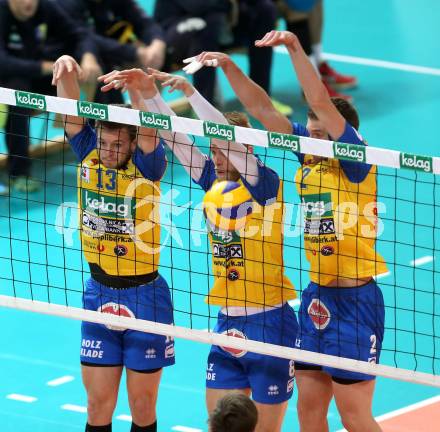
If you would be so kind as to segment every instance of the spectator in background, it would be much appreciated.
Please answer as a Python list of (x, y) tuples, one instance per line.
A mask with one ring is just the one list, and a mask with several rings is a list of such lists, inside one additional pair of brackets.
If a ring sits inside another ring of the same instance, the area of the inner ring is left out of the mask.
[[(174, 64), (181, 66), (183, 59), (199, 54), (204, 51), (219, 51), (222, 32), (227, 23), (228, 17), (231, 7), (231, 0), (156, 0), (154, 16), (164, 29), (168, 52), (165, 70), (171, 70)], [(214, 102), (214, 92), (216, 80), (216, 70), (211, 68), (204, 68), (194, 75), (194, 85), (206, 99), (212, 103)]]
[(258, 419), (258, 413), (255, 405), (249, 397), (241, 393), (229, 393), (219, 400), (215, 409), (211, 414), (209, 418), (209, 432), (251, 432), (255, 431)]
[[(89, 25), (93, 32), (99, 55), (99, 60), (102, 68), (106, 73), (114, 69), (140, 66), (145, 69), (149, 67), (162, 68), (165, 58), (166, 46), (162, 29), (153, 19), (146, 14), (136, 0), (57, 0), (69, 14), (73, 18), (81, 25)], [(106, 103), (122, 103), (123, 99), (120, 91), (114, 90), (104, 93), (99, 91), (94, 95), (97, 102)]]
[(288, 30), (296, 34), (305, 51), (315, 68), (319, 73), (331, 97), (338, 97), (348, 101), (352, 101), (352, 97), (348, 95), (339, 93), (339, 90), (344, 90), (353, 88), (357, 85), (357, 81), (356, 77), (341, 74), (334, 70), (322, 57), (322, 42), (323, 16), (323, 0), (276, 0), (280, 11), (286, 20), (286, 26)]
[[(203, 51), (222, 51), (239, 47), (246, 47), (248, 51), (249, 67), (249, 74), (252, 79), (270, 94), (270, 82), (272, 62), (272, 49), (266, 49), (260, 50), (255, 47), (254, 41), (276, 26), (277, 10), (273, 0), (156, 0), (154, 16), (164, 29), (168, 46), (167, 70), (173, 64), (181, 64), (184, 58), (195, 56)], [(214, 96), (216, 77), (216, 69), (204, 68), (194, 75), (194, 83), (202, 95), (211, 103), (215, 103)], [(286, 115), (291, 115), (292, 109), (288, 106), (274, 100), (274, 102), (279, 111)]]
[[(89, 76), (98, 76), (100, 69), (96, 59), (96, 49), (90, 34), (79, 27), (64, 13), (58, 5), (49, 0), (0, 0), (0, 62), (2, 66), (0, 70), (0, 85), (18, 90), (52, 95), (54, 91), (51, 85), (53, 64), (59, 54), (54, 47), (47, 42), (51, 40), (61, 40), (65, 51), (76, 55)], [(29, 156), (29, 117), (31, 113), (29, 109), (16, 106), (9, 106), (6, 123), (6, 142), (9, 154), (8, 163), (10, 182), (16, 190), (23, 192), (33, 192), (39, 188), (40, 183), (30, 177), (31, 163)], [(8, 189), (1, 184), (0, 192), (8, 194)]]

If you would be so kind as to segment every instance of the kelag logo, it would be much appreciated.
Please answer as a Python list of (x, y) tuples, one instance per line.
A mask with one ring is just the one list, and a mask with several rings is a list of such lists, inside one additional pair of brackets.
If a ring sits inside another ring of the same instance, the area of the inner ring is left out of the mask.
[(171, 121), (170, 116), (166, 115), (153, 113), (149, 112), (145, 112), (141, 111), (139, 114), (141, 126), (147, 127), (165, 130), (171, 130)]
[(77, 101), (77, 106), (78, 116), (90, 118), (100, 120), (104, 120), (104, 121), (108, 120), (108, 108), (106, 105), (95, 103), (81, 101)]
[(229, 125), (225, 125), (214, 123), (209, 121), (205, 121), (203, 125), (204, 125), (204, 133), (205, 137), (223, 139), (221, 140), (235, 141), (235, 134), (234, 127)]
[(15, 91), (16, 105), (21, 107), (30, 108), (36, 109), (44, 111), (46, 110), (46, 100), (44, 96), (39, 94), (20, 91)]
[(123, 196), (111, 196), (100, 194), (84, 189), (82, 191), (82, 209), (95, 212), (99, 216), (104, 217), (108, 217), (116, 219), (135, 219), (135, 199), (131, 199), (128, 206)]
[(291, 135), (269, 132), (269, 147), (278, 148), (286, 150), (290, 149), (291, 151), (299, 152), (300, 150), (299, 138)]
[(401, 168), (406, 168), (415, 170), (419, 171), (428, 172), (432, 173), (433, 169), (432, 157), (422, 156), (406, 153), (400, 153), (400, 162)]
[(337, 159), (350, 160), (348, 161), (366, 162), (366, 150), (365, 146), (352, 144), (348, 144), (336, 142), (333, 143), (334, 154)]

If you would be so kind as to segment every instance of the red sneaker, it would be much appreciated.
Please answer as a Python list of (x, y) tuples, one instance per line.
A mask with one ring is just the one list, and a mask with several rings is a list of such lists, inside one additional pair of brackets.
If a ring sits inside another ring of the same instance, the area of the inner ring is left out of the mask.
[(322, 62), (319, 66), (319, 71), (322, 77), (323, 81), (338, 89), (348, 89), (356, 87), (358, 82), (356, 77), (352, 76), (344, 75), (340, 74), (333, 69), (327, 62)]
[(353, 102), (353, 97), (349, 95), (340, 93), (338, 92), (330, 85), (324, 80), (323, 79), (323, 83), (327, 90), (330, 96), (330, 97), (334, 98), (333, 97), (341, 98), (351, 103)]

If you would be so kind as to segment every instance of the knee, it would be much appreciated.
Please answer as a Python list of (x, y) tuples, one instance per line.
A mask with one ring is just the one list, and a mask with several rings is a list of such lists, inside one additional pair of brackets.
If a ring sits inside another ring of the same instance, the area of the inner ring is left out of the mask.
[(346, 413), (341, 413), (341, 421), (345, 429), (350, 432), (355, 432), (358, 424), (359, 424), (359, 417), (355, 415), (353, 414), (355, 413), (348, 413), (344, 412)]
[(112, 417), (113, 412), (116, 404), (116, 399), (112, 396), (101, 394), (88, 394), (88, 404), (87, 408), (89, 423), (94, 424), (98, 424), (102, 422), (110, 422)]
[(298, 416), (301, 422), (302, 423), (306, 422), (307, 424), (311, 420), (316, 423), (321, 421), (326, 420), (327, 413), (327, 409), (322, 407), (313, 400), (304, 400), (304, 398), (298, 398), (297, 408)]
[(148, 425), (154, 423), (156, 416), (156, 398), (151, 394), (145, 394), (141, 395), (129, 397), (130, 407), (132, 416), (136, 424)]

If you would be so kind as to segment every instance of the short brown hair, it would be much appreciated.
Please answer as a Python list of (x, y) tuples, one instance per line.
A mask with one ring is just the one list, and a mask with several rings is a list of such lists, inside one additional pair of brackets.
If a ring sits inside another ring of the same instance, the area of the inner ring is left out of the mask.
[(253, 432), (256, 427), (258, 419), (258, 413), (255, 404), (245, 395), (241, 393), (230, 393), (219, 400), (216, 407), (210, 416), (209, 420), (210, 432)]
[[(337, 109), (347, 122), (357, 130), (359, 129), (359, 118), (358, 114), (356, 110), (351, 103), (343, 99), (338, 97), (330, 98)], [(318, 118), (317, 116), (310, 108), (308, 112), (308, 116), (310, 119), (317, 120)]]
[[(136, 126), (127, 124), (115, 123), (116, 122), (97, 120), (94, 127), (98, 130), (100, 128), (104, 128), (112, 130), (122, 129), (126, 129), (129, 135), (130, 141), (137, 139), (138, 129)], [(111, 106), (126, 108), (132, 108), (131, 104), (111, 104)]]
[(236, 111), (231, 111), (233, 112), (228, 112), (224, 113), (224, 115), (230, 125), (246, 127), (250, 127), (250, 123), (249, 118), (245, 113)]

